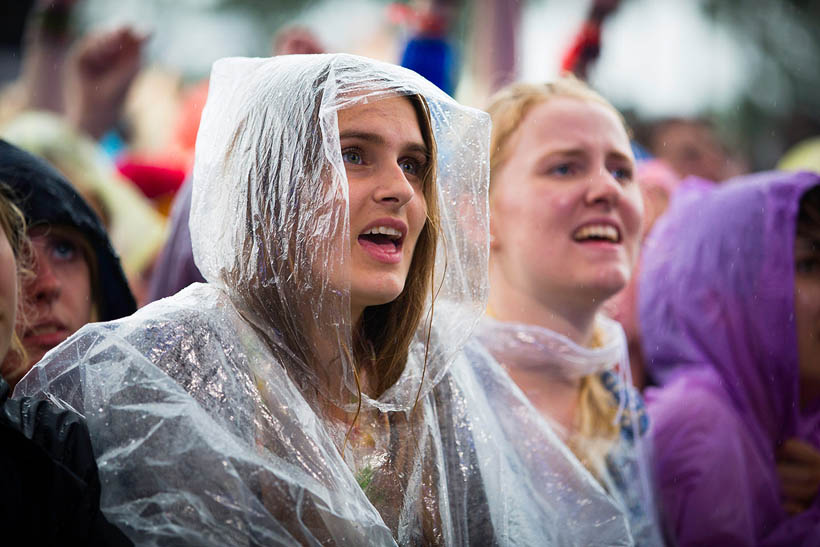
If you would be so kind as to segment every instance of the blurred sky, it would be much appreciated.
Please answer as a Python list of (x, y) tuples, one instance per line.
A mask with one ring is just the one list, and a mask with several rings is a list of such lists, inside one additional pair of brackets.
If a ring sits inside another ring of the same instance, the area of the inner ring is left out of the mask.
[[(704, 15), (695, 0), (633, 0), (624, 2), (604, 27), (601, 56), (590, 76), (591, 84), (618, 106), (632, 108), (644, 116), (653, 117), (664, 115), (693, 115), (705, 110), (722, 109), (732, 104), (749, 82), (749, 53), (744, 52), (739, 39), (732, 35), (731, 29), (715, 23)], [(587, 9), (587, 3), (556, 0), (529, 3), (524, 12), (521, 40), (521, 77), (527, 80), (545, 80), (557, 75), (561, 56), (552, 52), (563, 52), (581, 24)]]

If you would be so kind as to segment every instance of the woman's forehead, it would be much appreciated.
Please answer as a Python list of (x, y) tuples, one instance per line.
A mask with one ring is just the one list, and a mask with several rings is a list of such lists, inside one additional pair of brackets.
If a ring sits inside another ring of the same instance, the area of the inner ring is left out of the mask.
[(606, 106), (596, 102), (572, 97), (556, 97), (536, 105), (524, 116), (517, 137), (517, 146), (537, 146), (571, 148), (585, 148), (597, 146), (612, 149), (631, 159), (632, 153), (628, 135), (618, 117)]
[(60, 224), (39, 223), (32, 226), (28, 229), (27, 234), (31, 239), (40, 238), (68, 238), (79, 241), (88, 243), (88, 240), (82, 231), (72, 225)]
[(393, 97), (371, 102), (360, 104), (338, 111), (338, 125), (340, 138), (357, 137), (382, 144), (388, 141), (404, 142), (410, 141), (423, 147), (424, 143), (416, 112), (409, 99), (405, 97)]

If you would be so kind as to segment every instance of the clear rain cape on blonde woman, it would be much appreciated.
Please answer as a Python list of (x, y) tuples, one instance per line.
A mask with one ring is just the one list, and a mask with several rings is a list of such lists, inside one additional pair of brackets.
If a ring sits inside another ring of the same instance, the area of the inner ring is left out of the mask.
[[(491, 358), (477, 351), (469, 361), (463, 348), (486, 304), (488, 143), (489, 116), (458, 104), (414, 72), (347, 54), (222, 60), (215, 64), (197, 145), (191, 227), (196, 263), (210, 284), (195, 285), (117, 322), (87, 326), (47, 356), (19, 385), (17, 395), (44, 393), (86, 416), (100, 467), (103, 511), (139, 544), (242, 545), (414, 545), (630, 545), (631, 539), (623, 516), (560, 443)], [(352, 345), (348, 291), (341, 282), (350, 247), (346, 176), (341, 156), (336, 112), (354, 104), (407, 94), (422, 94), (429, 106), (438, 150), (436, 183), (443, 227), (435, 266), (437, 295), (427, 347), (428, 315), (424, 315), (401, 378), (376, 400), (363, 397), (360, 419), (345, 443), (347, 427), (319, 410), (331, 405), (353, 413), (358, 397), (349, 349)], [(317, 346), (338, 357), (316, 367)]]
[[(591, 375), (599, 375), (613, 396), (612, 404), (618, 406), (615, 422), (617, 433), (615, 439), (584, 437), (581, 442), (603, 444), (606, 448), (603, 464), (597, 471), (598, 478), (627, 517), (631, 533), (637, 545), (644, 546), (663, 545), (663, 541), (651, 477), (650, 452), (643, 440), (648, 424), (638, 393), (632, 386), (626, 338), (620, 323), (599, 314), (594, 325), (600, 341), (600, 347), (587, 348), (552, 330), (536, 325), (499, 321), (485, 317), (476, 330), (476, 338), (485, 350), (508, 371), (521, 370), (537, 371), (556, 385), (571, 386), (572, 382)], [(567, 438), (568, 434), (560, 424), (547, 417), (562, 438)]]

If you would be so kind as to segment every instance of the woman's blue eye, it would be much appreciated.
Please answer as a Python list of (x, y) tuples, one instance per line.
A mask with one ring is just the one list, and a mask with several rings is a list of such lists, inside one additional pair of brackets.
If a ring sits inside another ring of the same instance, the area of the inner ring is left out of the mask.
[(553, 167), (548, 170), (549, 174), (557, 175), (561, 176), (565, 176), (573, 174), (574, 168), (572, 164), (568, 163), (563, 163)]
[(358, 165), (362, 164), (362, 156), (358, 151), (354, 150), (346, 150), (342, 152), (343, 161), (347, 163)]
[(632, 180), (633, 176), (632, 170), (628, 168), (617, 168), (612, 171), (612, 175), (615, 179), (623, 181), (627, 181)]
[(69, 261), (74, 259), (77, 255), (77, 247), (72, 241), (65, 239), (60, 239), (52, 242), (52, 253), (55, 258), (62, 261)]

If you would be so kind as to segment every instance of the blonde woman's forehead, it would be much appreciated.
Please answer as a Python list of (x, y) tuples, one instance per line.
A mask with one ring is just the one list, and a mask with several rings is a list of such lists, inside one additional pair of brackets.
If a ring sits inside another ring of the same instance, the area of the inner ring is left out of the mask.
[(529, 146), (533, 145), (569, 148), (598, 146), (605, 148), (611, 148), (629, 158), (634, 158), (627, 133), (617, 114), (612, 108), (598, 102), (571, 97), (556, 97), (532, 107), (522, 120), (511, 143), (514, 146)]

